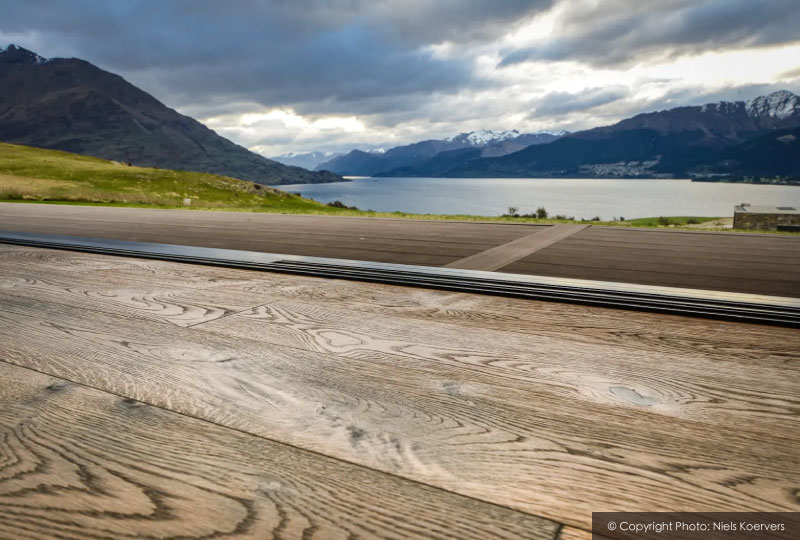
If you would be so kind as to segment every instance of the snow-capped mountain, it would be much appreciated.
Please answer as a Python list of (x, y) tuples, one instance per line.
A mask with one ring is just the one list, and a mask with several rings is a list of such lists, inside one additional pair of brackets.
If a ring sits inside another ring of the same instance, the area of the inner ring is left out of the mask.
[(700, 106), (700, 112), (730, 116), (737, 115), (745, 115), (756, 120), (781, 120), (800, 115), (800, 97), (786, 90), (780, 90), (765, 96), (761, 96), (745, 101), (721, 101)]
[(11, 44), (4, 48), (0, 46), (0, 54), (3, 54), (4, 62), (9, 64), (18, 63), (16, 64), (39, 65), (44, 64), (50, 61), (50, 59), (45, 58), (29, 50), (19, 47), (14, 44)]
[(445, 139), (446, 141), (461, 142), (474, 146), (484, 146), (489, 144), (519, 137), (520, 133), (516, 130), (497, 131), (483, 130), (467, 132)]
[(504, 142), (517, 140), (527, 143), (522, 146), (550, 141), (567, 134), (566, 130), (556, 133), (547, 131), (543, 131), (532, 133), (520, 133), (517, 129), (500, 131), (488, 130), (480, 130), (463, 133), (443, 140), (476, 147), (482, 147)]
[(391, 148), (380, 154), (374, 150), (368, 151), (356, 150), (318, 165), (316, 170), (328, 170), (350, 176), (371, 176), (396, 170), (414, 168), (442, 153), (465, 149), (475, 149), (479, 157), (501, 156), (521, 149), (531, 145), (550, 143), (567, 133), (554, 134), (549, 132), (521, 133), (516, 130), (497, 131), (489, 130), (478, 130), (463, 133), (444, 139), (433, 139)]
[(489, 176), (529, 177), (546, 176), (586, 176), (617, 177), (717, 175), (744, 176), (800, 176), (800, 159), (796, 142), (800, 137), (800, 97), (785, 89), (745, 101), (726, 101), (697, 106), (687, 106), (640, 114), (611, 125), (573, 133), (545, 146), (529, 146), (517, 152), (497, 157), (484, 155), (479, 159), (465, 160), (442, 174), (464, 177)]
[(775, 129), (789, 129), (800, 126), (800, 97), (788, 91), (782, 90), (746, 101), (725, 101), (697, 106), (687, 106), (661, 111), (640, 114), (612, 125), (588, 130), (587, 133), (604, 133), (628, 131), (634, 129), (644, 129), (654, 131), (660, 135), (674, 135), (690, 132), (698, 132), (703, 136), (695, 143), (719, 148), (732, 144), (736, 144)]
[(288, 153), (268, 158), (286, 165), (301, 167), (307, 169), (312, 170), (320, 164), (341, 155), (341, 153), (331, 152), (314, 151), (306, 153)]
[(779, 119), (785, 119), (796, 115), (800, 116), (800, 97), (786, 90), (782, 90), (770, 94), (766, 96), (762, 96), (749, 100), (744, 104), (749, 115), (755, 117), (767, 117)]

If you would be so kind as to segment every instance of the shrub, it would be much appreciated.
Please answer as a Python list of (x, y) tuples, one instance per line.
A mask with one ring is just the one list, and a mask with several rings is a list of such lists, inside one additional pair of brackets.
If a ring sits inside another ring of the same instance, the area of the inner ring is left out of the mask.
[(327, 203), (327, 206), (338, 208), (354, 210), (358, 210), (358, 207), (354, 205), (352, 206), (348, 206), (342, 202), (338, 200), (337, 200)]
[(669, 218), (662, 216), (660, 216), (658, 220), (658, 224), (661, 226), (668, 226), (672, 224), (672, 222)]
[(543, 206), (536, 209), (536, 217), (542, 219), (546, 218), (548, 217), (548, 213), (544, 207)]

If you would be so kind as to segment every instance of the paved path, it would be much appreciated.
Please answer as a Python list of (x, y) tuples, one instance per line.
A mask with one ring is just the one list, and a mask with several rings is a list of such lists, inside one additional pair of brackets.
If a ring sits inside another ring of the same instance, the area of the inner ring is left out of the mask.
[(46, 233), (246, 250), (276, 253), (434, 266), (443, 265), (547, 228), (543, 226), (494, 225), (487, 227), (483, 224), (341, 217), (252, 213), (195, 211), (0, 203), (0, 230)]
[(531, 234), (459, 260), (446, 264), (446, 267), (463, 269), (491, 271), (497, 270), (549, 246), (588, 227), (588, 225), (559, 224), (542, 230), (537, 230)]
[(554, 227), (550, 226), (291, 215), (0, 203), (0, 230), (58, 234), (236, 249), (394, 263), (488, 269), (516, 273), (800, 297), (800, 236), (742, 234), (599, 227)]

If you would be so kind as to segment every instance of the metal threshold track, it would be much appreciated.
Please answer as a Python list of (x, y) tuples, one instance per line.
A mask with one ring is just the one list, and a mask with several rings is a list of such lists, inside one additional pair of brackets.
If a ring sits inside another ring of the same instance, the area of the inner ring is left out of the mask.
[(434, 267), (370, 262), (318, 257), (297, 256), (224, 249), (40, 234), (17, 233), (0, 231), (0, 243), (218, 266), (346, 279), (465, 292), (574, 303), (597, 306), (685, 315), (796, 327), (800, 327), (800, 299), (794, 298), (715, 291), (654, 286)]

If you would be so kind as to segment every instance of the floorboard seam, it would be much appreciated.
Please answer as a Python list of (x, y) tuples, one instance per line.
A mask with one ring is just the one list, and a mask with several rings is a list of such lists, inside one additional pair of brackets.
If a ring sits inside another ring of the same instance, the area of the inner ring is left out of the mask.
[(556, 540), (558, 534), (563, 527), (563, 523), (555, 519), (528, 512), (506, 505), (449, 490), (445, 488), (396, 474), (349, 461), (314, 450), (301, 447), (282, 441), (236, 428), (178, 411), (173, 410), (162, 406), (83, 383), (60, 375), (55, 375), (42, 370), (22, 365), (0, 358), (0, 362), (19, 368), (26, 369), (37, 373), (69, 382), (85, 388), (141, 403), (164, 411), (169, 413), (178, 415), (225, 429), (280, 445), (342, 463), (350, 466), (368, 470), (381, 475), (385, 475), (418, 485), (433, 489), (478, 502), (540, 519), (556, 525), (552, 538)]

